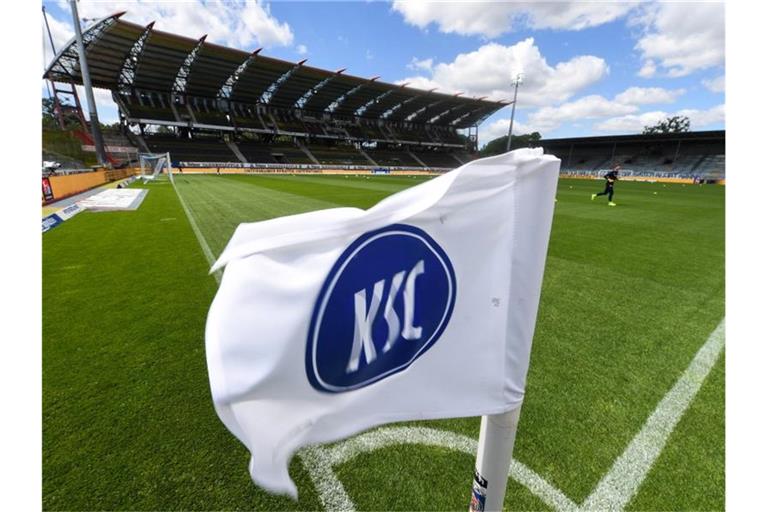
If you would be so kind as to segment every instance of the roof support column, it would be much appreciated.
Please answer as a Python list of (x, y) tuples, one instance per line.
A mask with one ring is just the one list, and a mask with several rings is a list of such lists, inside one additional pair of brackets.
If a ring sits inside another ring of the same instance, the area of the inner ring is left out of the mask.
[(94, 97), (82, 35), (78, 12), (77, 9), (76, 0), (70, 0), (70, 4), (77, 43), (81, 71), (89, 112), (89, 117), (93, 139), (98, 160), (102, 166), (106, 165), (108, 161), (106, 155)]
[(678, 158), (681, 144), (681, 139), (678, 139), (678, 143), (677, 144), (675, 153), (673, 159), (673, 165), (675, 164)]

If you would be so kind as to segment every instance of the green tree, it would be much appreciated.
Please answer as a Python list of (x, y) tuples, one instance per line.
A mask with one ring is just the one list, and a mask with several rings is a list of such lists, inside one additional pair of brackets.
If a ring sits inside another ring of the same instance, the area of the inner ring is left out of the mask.
[(686, 132), (690, 131), (690, 121), (688, 117), (684, 116), (672, 116), (660, 121), (656, 125), (644, 127), (642, 134), (676, 133)]
[(54, 106), (54, 102), (53, 98), (42, 98), (42, 116), (45, 118), (55, 118)]
[[(480, 155), (484, 157), (505, 153), (507, 144), (507, 136), (505, 135), (492, 140), (485, 144), (480, 151)], [(531, 143), (541, 140), (541, 136), (539, 132), (531, 132), (533, 133), (512, 136), (510, 148), (512, 150), (524, 147), (528, 147)]]
[(42, 98), (42, 124), (44, 128), (54, 128), (58, 126), (58, 123), (55, 115), (54, 108), (54, 102), (52, 98)]
[(113, 134), (119, 133), (121, 128), (119, 122), (115, 122), (110, 124), (105, 124), (100, 122), (100, 126), (102, 130), (102, 132), (106, 133)]

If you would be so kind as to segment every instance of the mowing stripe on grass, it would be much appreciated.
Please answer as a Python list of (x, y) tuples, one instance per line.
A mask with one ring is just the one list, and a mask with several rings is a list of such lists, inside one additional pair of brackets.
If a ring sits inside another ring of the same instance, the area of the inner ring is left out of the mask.
[[(187, 217), (204, 255), (208, 262), (210, 268), (216, 260), (205, 238), (199, 228), (190, 210), (187, 206), (174, 181), (171, 182), (182, 207)], [(220, 284), (222, 275), (222, 271), (220, 270), (213, 273), (214, 279)]]
[[(338, 510), (351, 511), (355, 510), (354, 504), (333, 470), (334, 466), (340, 465), (350, 461), (359, 455), (395, 445), (407, 444), (435, 446), (462, 452), (474, 457), (477, 451), (477, 441), (466, 436), (452, 432), (422, 427), (391, 427), (368, 432), (342, 442), (330, 448), (315, 446), (300, 451), (299, 456), (312, 479), (325, 510)], [(527, 488), (549, 506), (557, 510), (577, 510), (577, 505), (555, 487), (522, 463), (513, 459), (509, 469), (509, 476)], [(468, 496), (471, 482), (468, 481)]]
[(663, 449), (670, 435), (696, 395), (704, 381), (714, 366), (723, 350), (725, 342), (725, 319), (723, 319), (701, 348), (677, 382), (659, 403), (642, 428), (582, 505), (581, 510), (621, 510), (627, 505), (637, 492), (644, 479)]

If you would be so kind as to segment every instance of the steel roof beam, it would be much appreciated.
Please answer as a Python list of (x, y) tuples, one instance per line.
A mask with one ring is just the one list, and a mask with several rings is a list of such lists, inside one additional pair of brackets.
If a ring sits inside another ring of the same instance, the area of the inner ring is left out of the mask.
[(294, 107), (295, 108), (303, 109), (304, 105), (318, 92), (330, 82), (334, 79), (340, 76), (347, 68), (343, 68), (336, 71), (334, 75), (328, 77), (319, 83), (315, 86), (311, 88), (300, 98), (295, 102)]
[(234, 87), (236, 83), (249, 66), (254, 61), (256, 56), (261, 52), (262, 48), (259, 48), (251, 53), (246, 59), (230, 76), (223, 84), (216, 98), (228, 99), (231, 95)]
[(189, 53), (180, 67), (175, 78), (172, 93), (179, 95), (184, 95), (186, 91), (187, 82), (192, 64), (193, 64), (207, 36), (208, 35), (203, 35), (198, 41), (196, 45)]
[(380, 76), (373, 77), (367, 82), (362, 83), (356, 86), (339, 97), (326, 107), (325, 112), (332, 113), (342, 104), (350, 97), (355, 94), (364, 87), (372, 83), (380, 78)]
[(432, 108), (446, 101), (442, 99), (435, 102), (433, 102), (421, 108), (407, 116), (405, 119), (406, 122), (411, 122), (420, 115), (427, 111), (427, 110)]
[[(77, 50), (77, 42), (75, 37), (72, 37), (55, 56), (44, 72), (44, 78), (55, 79), (57, 78), (49, 76), (51, 73), (63, 75), (67, 75), (69, 79), (75, 79), (79, 77), (79, 58)], [(122, 11), (101, 19), (82, 32), (83, 45), (87, 52), (89, 45), (101, 35), (105, 30), (119, 19), (126, 11)]]
[[(392, 114), (401, 108), (417, 99), (422, 99), (425, 95), (415, 95), (395, 105), (386, 111), (381, 114), (380, 119), (384, 120), (389, 118)], [(427, 94), (434, 92), (436, 88), (427, 91)], [(406, 83), (401, 86), (405, 87)]]
[(280, 77), (272, 83), (262, 95), (261, 102), (267, 104), (269, 104), (270, 101), (282, 84), (284, 84), (290, 77), (294, 73), (308, 60), (306, 59), (299, 62), (286, 72)]
[(146, 41), (154, 27), (155, 21), (153, 21), (147, 25), (142, 33), (126, 55), (117, 79), (119, 92), (125, 94), (130, 93), (132, 88), (138, 63), (143, 53)]

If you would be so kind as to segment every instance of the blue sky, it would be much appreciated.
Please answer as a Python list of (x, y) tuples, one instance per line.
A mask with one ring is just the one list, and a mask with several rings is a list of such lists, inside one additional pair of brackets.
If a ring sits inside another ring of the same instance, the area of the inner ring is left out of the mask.
[[(523, 72), (515, 121), (515, 133), (537, 130), (546, 138), (633, 133), (671, 114), (689, 115), (694, 130), (724, 128), (724, 72), (725, 38), (724, 5), (714, 3), (476, 2), (207, 2), (141, 2), (135, 1), (99, 2), (82, 0), (79, 4), (81, 18), (97, 18), (119, 10), (127, 11), (124, 19), (140, 23), (156, 20), (156, 29), (197, 37), (207, 33), (209, 41), (246, 50), (264, 47), (262, 54), (295, 61), (307, 58), (310, 65), (334, 70), (345, 67), (348, 73), (364, 77), (380, 75), (382, 80), (446, 92), (510, 100), (512, 72)], [(57, 46), (63, 45), (72, 34), (71, 18), (66, 1), (44, 2)], [(510, 110), (508, 106), (489, 118), (480, 128), (481, 144), (507, 132)], [(106, 123), (117, 119), (116, 108), (105, 90), (96, 94), (100, 116)]]

